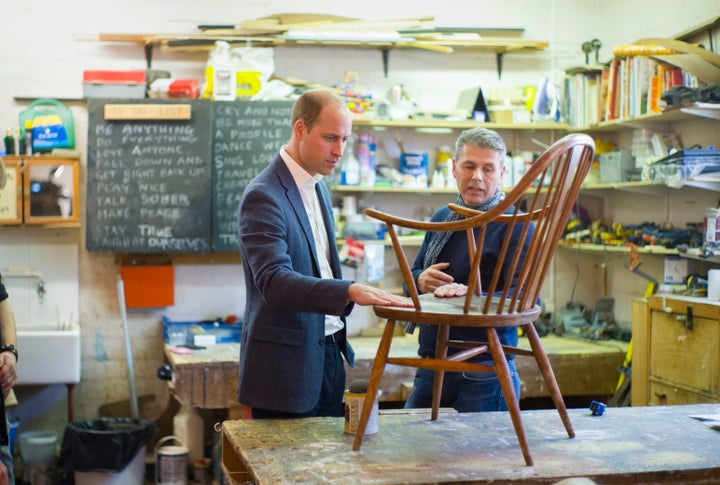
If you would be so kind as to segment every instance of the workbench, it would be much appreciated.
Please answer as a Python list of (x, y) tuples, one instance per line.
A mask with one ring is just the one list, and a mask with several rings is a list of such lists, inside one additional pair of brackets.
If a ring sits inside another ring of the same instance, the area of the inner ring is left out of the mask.
[[(620, 341), (589, 341), (552, 335), (541, 338), (564, 396), (606, 396), (614, 393), (619, 377), (618, 368), (623, 362), (628, 344)], [(229, 343), (216, 345), (184, 355), (174, 353), (169, 345), (165, 344), (165, 354), (174, 371), (174, 380), (171, 384), (177, 399), (182, 405), (203, 408), (227, 408), (237, 403), (238, 364), (240, 343)], [(412, 386), (415, 368), (388, 365), (381, 381), (381, 401), (404, 401)], [(368, 378), (380, 337), (349, 337), (356, 354), (355, 368), (346, 367), (348, 384), (357, 378)], [(516, 362), (521, 381), (521, 399), (550, 396), (533, 358), (518, 356)], [(417, 336), (399, 336), (394, 338), (391, 349), (391, 356), (413, 357), (417, 355)], [(526, 338), (520, 337), (520, 348), (530, 348)]]
[(531, 453), (536, 461), (534, 467), (525, 465), (508, 413), (441, 413), (437, 421), (430, 421), (428, 412), (380, 411), (378, 434), (365, 437), (360, 451), (352, 452), (353, 435), (344, 434), (344, 418), (311, 418), (291, 420), (228, 420), (223, 423), (222, 465), (227, 483), (231, 485), (250, 481), (256, 485), (283, 483), (403, 484), (480, 483), (506, 484), (515, 483), (548, 484), (570, 477), (586, 477), (601, 484), (698, 483), (720, 483), (720, 432), (689, 416), (720, 414), (720, 404), (608, 408), (602, 416), (595, 416), (587, 409), (569, 409), (576, 437), (569, 439), (555, 409), (523, 411), (522, 416)]

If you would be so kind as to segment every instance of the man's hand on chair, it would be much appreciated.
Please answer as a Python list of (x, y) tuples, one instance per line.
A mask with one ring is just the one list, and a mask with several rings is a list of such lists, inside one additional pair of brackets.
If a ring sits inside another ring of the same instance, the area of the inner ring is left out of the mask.
[(434, 294), (435, 297), (444, 298), (448, 298), (460, 296), (463, 296), (467, 294), (467, 286), (463, 284), (459, 283), (451, 283), (439, 287), (435, 289)]
[(449, 267), (449, 263), (437, 263), (430, 266), (419, 275), (417, 279), (418, 290), (422, 293), (432, 293), (442, 286), (453, 283), (454, 278), (441, 270), (445, 269)]

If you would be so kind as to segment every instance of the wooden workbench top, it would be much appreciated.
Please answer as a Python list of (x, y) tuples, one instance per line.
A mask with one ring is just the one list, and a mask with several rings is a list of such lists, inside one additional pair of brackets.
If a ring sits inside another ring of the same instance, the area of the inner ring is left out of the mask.
[(720, 414), (720, 404), (704, 405), (608, 408), (602, 416), (594, 416), (586, 409), (568, 410), (577, 436), (569, 440), (555, 410), (523, 411), (522, 416), (535, 466), (526, 467), (507, 412), (441, 414), (437, 421), (430, 421), (428, 414), (381, 411), (378, 434), (366, 437), (359, 452), (352, 452), (353, 435), (344, 434), (344, 418), (313, 418), (298, 420), (238, 420), (223, 422), (223, 467), (236, 483), (251, 480), (257, 485), (284, 483), (401, 484), (470, 483), (552, 483), (568, 477), (586, 477), (599, 483), (625, 484), (664, 483), (720, 483), (720, 432), (689, 416)]
[[(567, 396), (597, 396), (610, 395), (614, 392), (619, 376), (617, 369), (623, 362), (628, 344), (620, 341), (589, 341), (553, 335), (549, 335), (541, 338), (552, 365), (562, 393)], [(165, 344), (165, 356), (175, 371), (174, 392), (181, 404), (205, 408), (224, 408), (236, 402), (240, 343), (222, 343), (186, 354), (173, 353), (171, 346)], [(382, 401), (404, 401), (411, 387), (415, 369), (407, 367), (388, 365), (381, 381)], [(379, 342), (379, 337), (349, 337), (356, 354), (355, 368), (346, 367), (348, 385), (354, 379), (369, 377), (371, 367)], [(518, 356), (515, 362), (521, 379), (521, 398), (547, 397), (549, 393), (533, 358)], [(390, 355), (404, 357), (417, 356), (417, 335), (394, 337)], [(520, 337), (520, 347), (529, 348), (527, 339)]]

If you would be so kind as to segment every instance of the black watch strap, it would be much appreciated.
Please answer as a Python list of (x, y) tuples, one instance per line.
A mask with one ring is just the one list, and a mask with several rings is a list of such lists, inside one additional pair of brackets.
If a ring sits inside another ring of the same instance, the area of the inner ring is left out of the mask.
[(18, 352), (16, 346), (12, 344), (4, 344), (0, 345), (0, 353), (8, 351), (12, 353), (13, 353), (16, 358), (16, 362), (17, 361), (19, 360), (18, 356)]

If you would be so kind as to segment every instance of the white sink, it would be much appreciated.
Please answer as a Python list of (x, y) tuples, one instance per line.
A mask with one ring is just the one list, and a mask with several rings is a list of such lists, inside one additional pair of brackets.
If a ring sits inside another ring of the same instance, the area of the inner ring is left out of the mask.
[(18, 364), (18, 379), (17, 384), (39, 384), (76, 383), (80, 382), (81, 368), (81, 356), (80, 333), (79, 329), (65, 330), (59, 330), (52, 328), (34, 327), (30, 329), (17, 329), (19, 359)]

